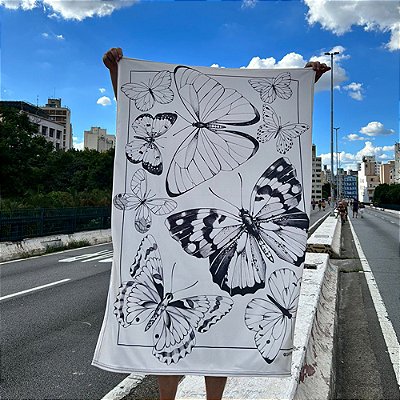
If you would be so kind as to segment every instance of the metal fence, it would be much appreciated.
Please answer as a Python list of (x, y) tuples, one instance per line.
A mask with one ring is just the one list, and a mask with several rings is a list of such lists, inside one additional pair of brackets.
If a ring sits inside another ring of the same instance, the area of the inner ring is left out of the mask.
[(25, 238), (30, 238), (56, 234), (67, 234), (82, 231), (111, 228), (111, 207), (82, 207), (80, 208), (44, 209), (33, 209), (6, 211), (0, 211), (0, 241), (19, 241)]

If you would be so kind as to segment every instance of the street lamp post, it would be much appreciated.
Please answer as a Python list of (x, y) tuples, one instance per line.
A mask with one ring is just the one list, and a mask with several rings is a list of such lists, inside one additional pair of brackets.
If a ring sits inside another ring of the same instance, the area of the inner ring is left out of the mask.
[(339, 188), (340, 183), (339, 174), (339, 162), (338, 143), (338, 130), (341, 128), (339, 127), (334, 127), (334, 128), (336, 135), (336, 176), (337, 194), (336, 192), (337, 198), (340, 198), (340, 192)]
[(333, 146), (334, 142), (333, 138), (334, 122), (334, 117), (333, 119), (334, 114), (333, 99), (334, 101), (333, 90), (333, 76), (334, 68), (333, 59), (334, 55), (336, 55), (340, 53), (338, 52), (325, 52), (324, 54), (330, 56), (331, 60), (331, 209), (333, 215), (334, 206), (334, 202), (333, 175), (333, 170), (334, 166), (333, 159)]

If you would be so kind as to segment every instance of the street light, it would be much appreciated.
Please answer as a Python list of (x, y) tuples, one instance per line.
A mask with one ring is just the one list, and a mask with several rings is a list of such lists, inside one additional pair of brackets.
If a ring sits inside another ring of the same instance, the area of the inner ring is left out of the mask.
[(334, 127), (334, 129), (336, 133), (336, 174), (337, 192), (337, 197), (340, 198), (339, 183), (340, 185), (339, 174), (339, 162), (338, 143), (338, 135), (337, 133), (340, 128), (341, 127)]
[(334, 121), (333, 117), (334, 113), (333, 102), (334, 97), (333, 94), (333, 75), (334, 69), (333, 58), (334, 56), (339, 54), (339, 52), (325, 52), (324, 54), (330, 56), (331, 60), (331, 199), (332, 207), (331, 205), (332, 210), (331, 210), (333, 215), (334, 204), (334, 200), (333, 179), (333, 169), (334, 165), (333, 160), (333, 142), (334, 144), (333, 136), (333, 132), (334, 126), (333, 128)]

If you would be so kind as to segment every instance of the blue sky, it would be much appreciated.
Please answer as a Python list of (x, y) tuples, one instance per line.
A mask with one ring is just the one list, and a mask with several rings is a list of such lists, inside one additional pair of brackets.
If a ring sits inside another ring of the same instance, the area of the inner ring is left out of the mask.
[[(1, 36), (1, 99), (6, 100), (22, 100), (41, 105), (54, 95), (71, 109), (75, 146), (82, 147), (83, 131), (95, 126), (106, 127), (109, 133), (115, 133), (116, 106), (108, 74), (101, 60), (103, 54), (109, 47), (120, 46), (127, 57), (190, 65), (263, 68), (302, 67), (308, 59), (330, 62), (323, 52), (337, 50), (341, 52), (335, 59), (335, 126), (340, 128), (338, 133), (342, 167), (354, 168), (363, 155), (376, 155), (377, 159), (384, 162), (394, 158), (393, 147), (398, 138), (400, 18), (397, 1), (345, 1), (315, 0), (293, 1), (174, 1), (93, 0), (85, 1), (43, 0), (0, 0)], [(326, 74), (315, 87), (313, 140), (324, 163), (330, 164), (330, 75)]]

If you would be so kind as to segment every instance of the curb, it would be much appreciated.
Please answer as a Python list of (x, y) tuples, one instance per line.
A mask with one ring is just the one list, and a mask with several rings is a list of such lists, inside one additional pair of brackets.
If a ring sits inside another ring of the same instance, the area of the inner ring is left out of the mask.
[(105, 230), (88, 231), (69, 234), (55, 235), (22, 240), (18, 242), (4, 242), (0, 243), (0, 262), (3, 262), (26, 257), (31, 256), (43, 255), (50, 249), (62, 248), (76, 242), (84, 241), (91, 245), (106, 243), (111, 241), (111, 229), (107, 229)]

